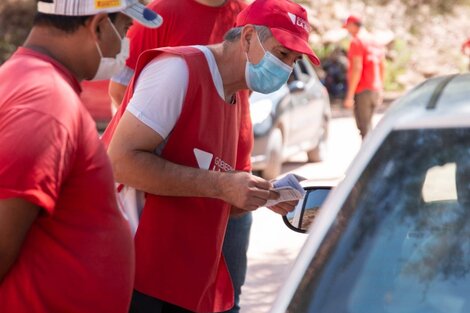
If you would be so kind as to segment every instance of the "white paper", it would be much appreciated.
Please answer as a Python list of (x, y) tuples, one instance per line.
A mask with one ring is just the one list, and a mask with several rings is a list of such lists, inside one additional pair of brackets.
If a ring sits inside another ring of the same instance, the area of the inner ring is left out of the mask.
[(299, 200), (303, 198), (305, 191), (300, 184), (298, 179), (296, 175), (292, 174), (289, 174), (278, 180), (273, 183), (274, 188), (272, 190), (278, 192), (280, 196), (277, 200), (268, 200), (265, 206), (269, 207), (281, 202)]

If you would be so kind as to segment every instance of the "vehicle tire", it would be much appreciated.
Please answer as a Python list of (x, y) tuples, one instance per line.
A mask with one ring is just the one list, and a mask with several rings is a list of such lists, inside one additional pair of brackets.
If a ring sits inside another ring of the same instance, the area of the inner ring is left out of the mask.
[(282, 159), (283, 137), (282, 132), (280, 128), (275, 128), (271, 133), (268, 142), (266, 154), (267, 154), (267, 159), (266, 166), (264, 170), (262, 170), (261, 176), (268, 180), (273, 179), (280, 175), (282, 167)]
[(320, 140), (318, 144), (314, 149), (307, 151), (308, 162), (320, 162), (326, 160), (327, 150), (327, 146), (329, 127), (329, 120), (325, 118), (324, 117), (323, 128), (323, 133)]

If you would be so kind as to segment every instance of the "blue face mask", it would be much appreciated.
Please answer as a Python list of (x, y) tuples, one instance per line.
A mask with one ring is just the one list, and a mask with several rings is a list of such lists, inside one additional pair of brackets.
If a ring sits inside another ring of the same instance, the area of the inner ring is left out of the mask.
[(264, 56), (258, 64), (253, 64), (248, 61), (248, 55), (245, 71), (245, 76), (248, 87), (252, 90), (258, 92), (265, 94), (273, 92), (277, 90), (285, 83), (286, 83), (293, 69), (293, 68), (289, 66), (280, 60), (271, 53), (266, 50)]

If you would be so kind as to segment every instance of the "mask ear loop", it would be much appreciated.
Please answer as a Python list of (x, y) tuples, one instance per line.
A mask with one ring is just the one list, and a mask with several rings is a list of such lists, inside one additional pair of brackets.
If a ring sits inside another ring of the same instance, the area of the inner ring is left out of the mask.
[[(119, 39), (120, 45), (122, 46), (122, 41), (123, 39), (114, 25), (108, 15), (107, 19), (109, 22), (111, 27)], [(102, 60), (103, 56), (100, 46), (99, 48), (99, 45), (96, 40), (95, 43), (95, 44), (97, 48), (99, 55)], [(120, 47), (120, 51), (121, 49), (122, 47)]]
[(121, 36), (113, 23), (109, 17), (109, 15), (107, 18), (110, 23), (110, 24), (114, 31), (117, 36), (118, 36), (119, 40), (121, 40), (124, 38), (122, 37)]
[[(258, 42), (260, 46), (263, 51), (263, 55), (266, 55), (267, 51), (264, 48), (264, 47), (261, 42), (259, 38), (259, 36), (256, 30), (255, 31), (256, 37)], [(251, 62), (250, 61), (248, 57), (248, 52), (245, 52), (246, 59), (248, 63), (249, 63), (254, 65), (256, 65)], [(261, 59), (259, 63), (258, 61), (258, 65), (261, 61)]]

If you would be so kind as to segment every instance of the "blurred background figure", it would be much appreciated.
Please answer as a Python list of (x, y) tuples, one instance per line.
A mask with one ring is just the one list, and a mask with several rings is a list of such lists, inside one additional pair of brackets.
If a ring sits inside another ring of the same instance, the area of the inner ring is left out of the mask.
[(347, 86), (347, 75), (348, 63), (346, 51), (340, 47), (335, 47), (331, 54), (322, 62), (322, 67), (324, 71), (324, 77), (323, 82), (328, 91), (331, 101), (338, 100), (338, 99), (343, 100), (346, 94)]
[(467, 56), (468, 60), (467, 59), (468, 65), (468, 69), (470, 72), (470, 38), (468, 38), (462, 45), (461, 50), (463, 54)]
[(360, 17), (354, 15), (350, 15), (345, 22), (343, 26), (351, 36), (351, 40), (348, 52), (348, 59), (349, 63), (348, 74), (348, 87), (344, 103), (344, 107), (354, 109), (354, 114), (357, 126), (363, 139), (372, 128), (372, 119), (375, 109), (381, 104), (385, 74), (385, 64), (384, 49), (364, 27)]

